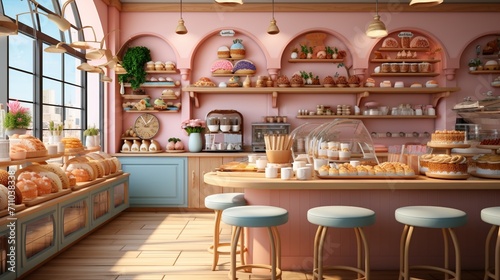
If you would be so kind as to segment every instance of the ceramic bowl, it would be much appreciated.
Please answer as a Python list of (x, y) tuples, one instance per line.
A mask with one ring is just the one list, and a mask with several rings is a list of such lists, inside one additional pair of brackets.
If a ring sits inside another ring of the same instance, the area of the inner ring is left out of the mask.
[(210, 132), (218, 132), (219, 130), (219, 125), (208, 125), (208, 128)]
[(223, 132), (229, 132), (231, 129), (231, 125), (220, 125), (220, 130)]

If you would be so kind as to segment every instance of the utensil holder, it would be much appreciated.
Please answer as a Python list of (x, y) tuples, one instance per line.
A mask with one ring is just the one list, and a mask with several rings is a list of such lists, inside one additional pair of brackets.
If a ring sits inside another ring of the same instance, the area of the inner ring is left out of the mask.
[(266, 155), (269, 163), (290, 163), (292, 159), (292, 157), (291, 150), (266, 150)]

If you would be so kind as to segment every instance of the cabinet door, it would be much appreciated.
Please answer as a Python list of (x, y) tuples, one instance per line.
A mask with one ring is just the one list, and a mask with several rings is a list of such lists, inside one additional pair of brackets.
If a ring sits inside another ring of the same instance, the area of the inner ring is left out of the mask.
[[(13, 221), (6, 224), (2, 223), (1, 228), (6, 230), (0, 231), (0, 279), (5, 280), (16, 279), (16, 275), (15, 271), (17, 270), (17, 253), (16, 248), (18, 246), (9, 242), (9, 236), (14, 235), (16, 228), (14, 227), (11, 229), (6, 226), (9, 224), (14, 223)], [(12, 234), (11, 230), (14, 231)]]
[(187, 158), (181, 157), (120, 157), (122, 168), (124, 172), (130, 173), (129, 188), (129, 202), (132, 207), (187, 207), (187, 197), (186, 192), (187, 186)]
[(60, 229), (61, 231), (61, 247), (64, 247), (70, 244), (87, 233), (90, 227), (90, 221), (89, 217), (90, 215), (89, 198), (88, 194), (84, 194), (84, 195), (73, 198), (71, 200), (63, 202), (59, 204), (59, 224), (62, 225)]
[(188, 208), (198, 208), (203, 207), (203, 203), (200, 207), (200, 182), (204, 181), (200, 179), (200, 158), (196, 157), (189, 157), (188, 162), (188, 171), (189, 169), (188, 178)]
[(222, 187), (210, 185), (205, 183), (203, 178), (206, 173), (214, 171), (214, 169), (219, 167), (222, 165), (223, 157), (211, 157), (207, 158), (203, 157), (205, 158), (200, 158), (200, 165), (199, 171), (200, 169), (199, 175), (200, 187), (199, 200), (200, 208), (205, 208), (204, 203), (205, 198), (209, 195), (224, 192)]

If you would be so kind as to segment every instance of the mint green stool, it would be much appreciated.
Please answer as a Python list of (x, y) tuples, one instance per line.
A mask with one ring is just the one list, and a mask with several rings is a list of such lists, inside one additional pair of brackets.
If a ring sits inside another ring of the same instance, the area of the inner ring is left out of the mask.
[[(500, 280), (500, 232), (499, 228), (500, 224), (500, 207), (490, 207), (482, 210), (481, 213), (481, 218), (483, 221), (492, 225), (486, 239), (485, 252), (485, 280), (491, 278), (495, 280)], [(494, 266), (495, 267), (491, 268), (490, 263), (490, 246), (495, 230), (497, 233), (496, 242), (494, 254)]]
[[(282, 225), (288, 222), (288, 211), (282, 208), (271, 206), (250, 205), (246, 206), (232, 207), (224, 210), (222, 214), (222, 221), (227, 224), (235, 227), (235, 233), (232, 237), (231, 246), (231, 266), (229, 274), (229, 278), (233, 280), (240, 279), (237, 275), (238, 270), (245, 270), (245, 279), (282, 279), (281, 260), (281, 241), (277, 226)], [(237, 242), (244, 227), (266, 227), (269, 233), (270, 240), (271, 264), (247, 264), (236, 266)], [(252, 273), (253, 268), (269, 270), (271, 274), (262, 274)]]
[[(216, 194), (210, 195), (205, 198), (205, 207), (214, 210), (215, 214), (215, 218), (213, 236), (213, 243), (208, 249), (209, 252), (213, 254), (213, 258), (212, 271), (216, 270), (220, 255), (229, 255), (230, 253), (228, 250), (223, 252), (222, 248), (227, 247), (231, 245), (230, 243), (220, 243), (220, 227), (222, 212), (224, 210), (231, 207), (240, 206), (246, 205), (246, 201), (244, 197), (244, 193), (222, 193), (220, 194)], [(245, 264), (244, 255), (245, 248), (244, 245), (244, 235), (242, 235), (239, 246), (239, 250), (237, 251), (240, 255), (241, 259), (241, 263)], [(231, 233), (234, 234), (234, 229)]]
[[(405, 225), (401, 239), (400, 248), (400, 268), (399, 279), (410, 280), (410, 269), (422, 269), (438, 271), (444, 273), (447, 280), (450, 275), (456, 280), (461, 280), (461, 260), (458, 240), (453, 229), (465, 225), (467, 221), (467, 217), (466, 213), (460, 210), (451, 208), (434, 206), (409, 206), (398, 208), (395, 212), (395, 217), (397, 221)], [(412, 234), (415, 227), (432, 228), (442, 229), (444, 240), (444, 267), (439, 267), (427, 265), (419, 265), (409, 266), (409, 251)], [(454, 247), (455, 255), (455, 272), (449, 268), (449, 252), (448, 235), (450, 236)]]
[[(363, 231), (363, 227), (371, 225), (375, 222), (375, 212), (369, 209), (351, 206), (323, 206), (310, 209), (307, 213), (307, 218), (310, 223), (318, 225), (315, 237), (314, 246), (313, 273), (313, 280), (317, 279), (322, 280), (327, 277), (323, 275), (325, 270), (346, 270), (358, 273), (356, 279), (370, 279), (370, 268), (369, 249), (367, 240)], [(357, 267), (341, 265), (327, 267), (323, 267), (323, 254), (324, 242), (328, 228), (353, 228), (356, 235), (357, 247)], [(364, 254), (364, 269), (363, 266), (363, 252)], [(333, 279), (340, 279), (338, 278), (330, 278)]]

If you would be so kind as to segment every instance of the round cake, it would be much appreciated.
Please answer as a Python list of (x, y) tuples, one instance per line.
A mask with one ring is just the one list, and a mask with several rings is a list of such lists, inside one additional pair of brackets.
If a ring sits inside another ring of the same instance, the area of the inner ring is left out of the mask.
[(500, 155), (496, 154), (486, 154), (488, 155), (483, 155), (478, 158), (477, 157), (476, 166), (476, 171), (478, 174), (491, 175), (495, 175), (500, 176)]
[(335, 82), (334, 78), (331, 76), (326, 76), (323, 80), (323, 86), (326, 87), (331, 87), (336, 85)]
[(210, 71), (215, 74), (231, 74), (233, 70), (233, 65), (230, 61), (226, 60), (216, 60), (212, 65)]
[(256, 71), (256, 66), (251, 61), (247, 60), (241, 60), (237, 62), (236, 62), (232, 70), (233, 70), (233, 73), (238, 74), (254, 74)]
[(467, 171), (468, 167), (467, 160), (464, 156), (460, 155), (454, 155), (440, 154), (434, 156), (428, 160), (427, 164), (429, 173), (437, 174), (450, 175), (465, 175), (469, 173)]
[(218, 48), (217, 53), (218, 58), (230, 58), (230, 51), (228, 47), (226, 46), (222, 46)]
[(436, 130), (435, 132), (431, 134), (431, 139), (430, 143), (433, 144), (451, 144), (449, 145), (458, 144), (464, 144), (465, 140), (465, 132), (463, 131), (449, 130)]

